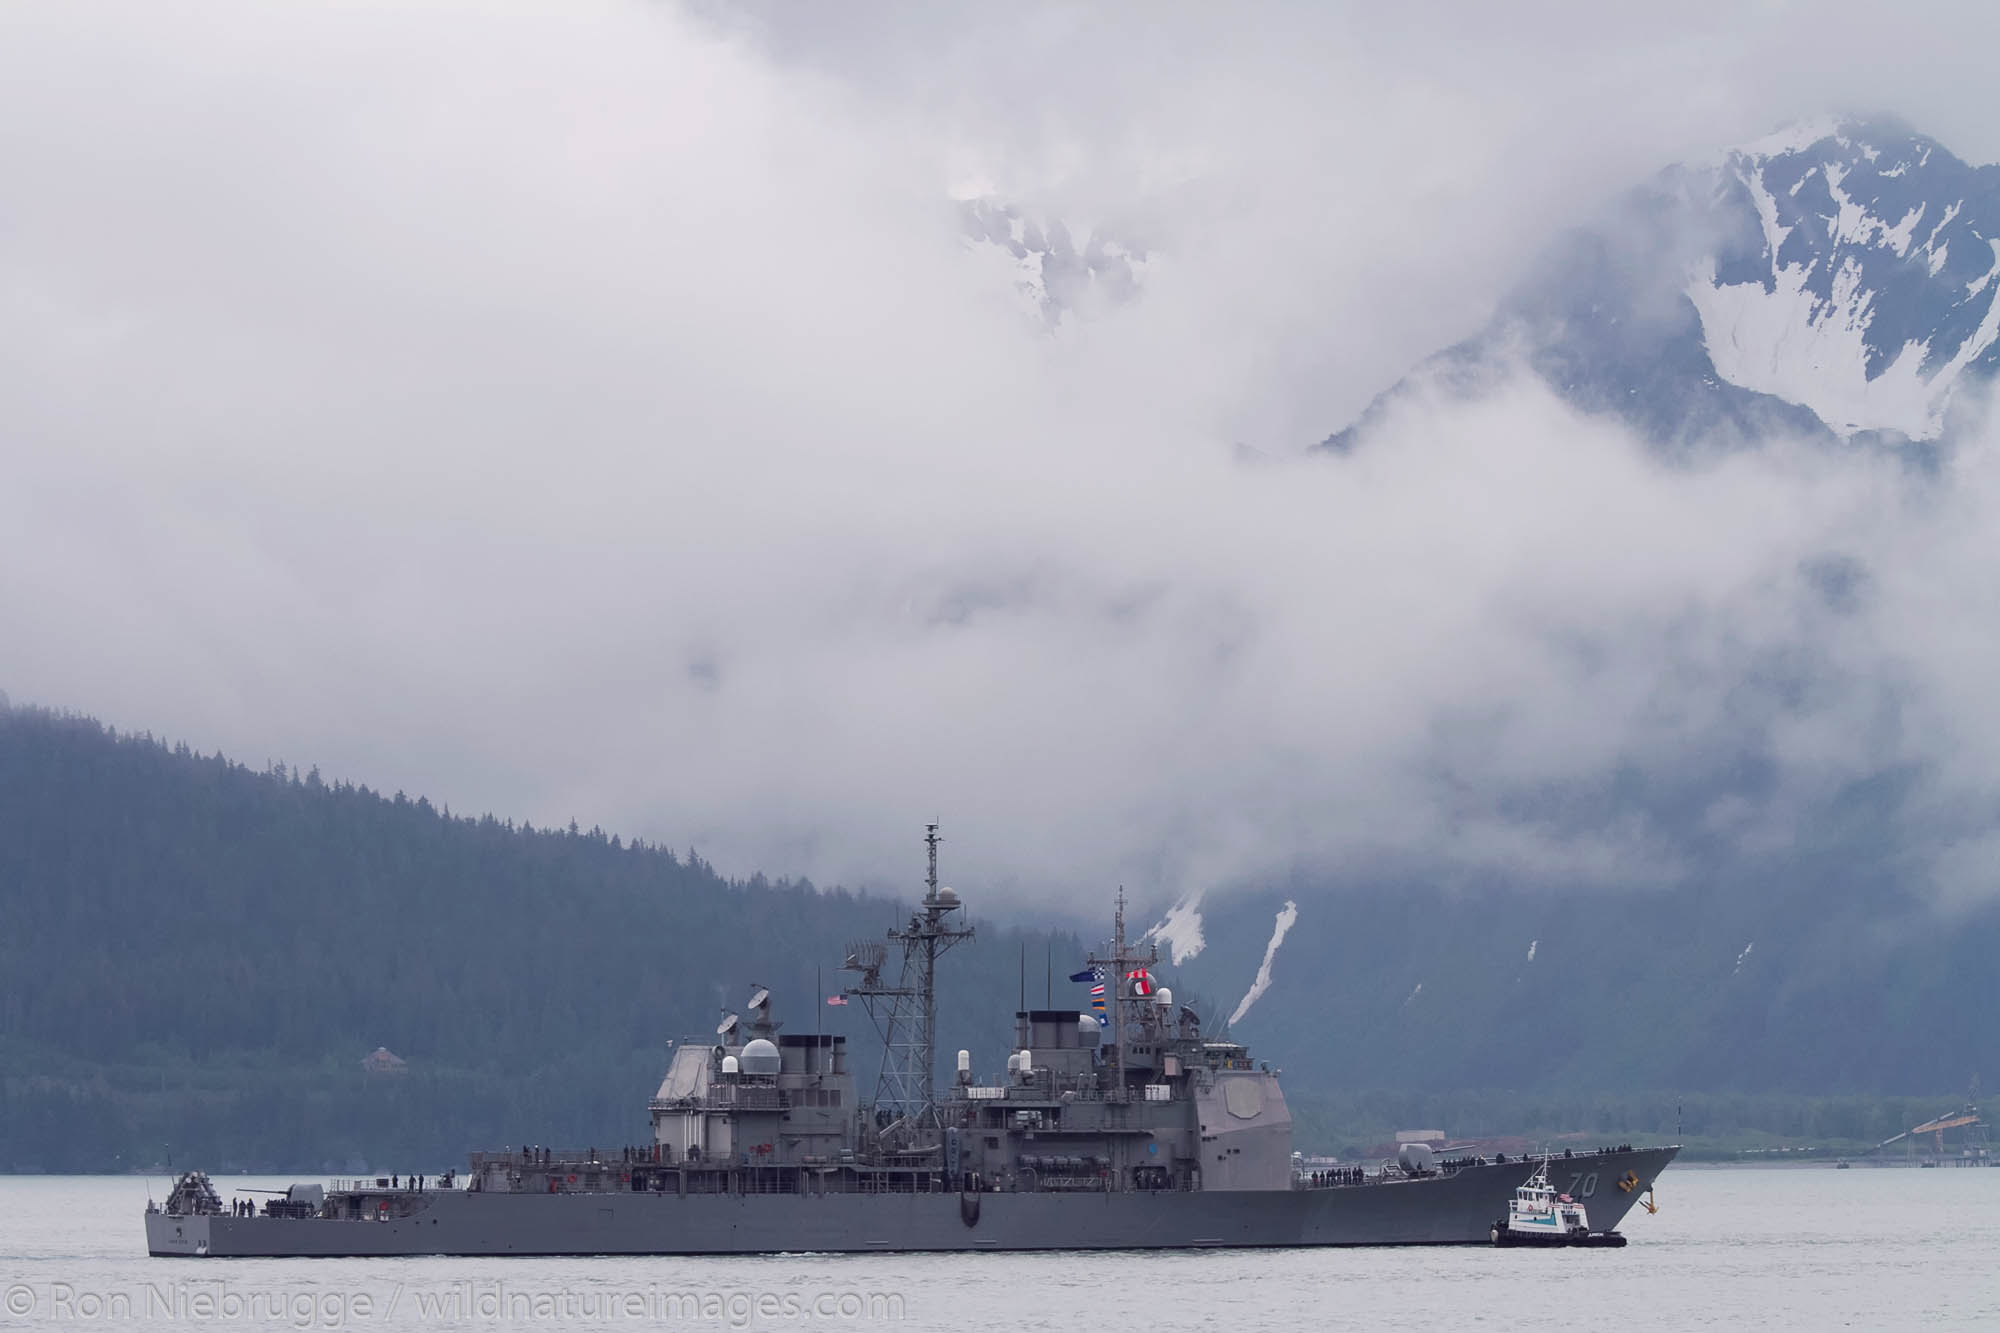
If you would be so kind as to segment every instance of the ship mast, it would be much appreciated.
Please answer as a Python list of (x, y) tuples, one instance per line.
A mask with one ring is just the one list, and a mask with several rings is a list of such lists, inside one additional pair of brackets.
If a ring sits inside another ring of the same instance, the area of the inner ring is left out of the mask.
[(1115, 997), (1113, 1007), (1113, 1038), (1117, 1096), (1122, 1100), (1126, 1091), (1125, 1048), (1122, 1031), (1124, 1017), (1126, 973), (1124, 921), (1125, 893), (1121, 883), (1117, 891), (1114, 921), (1112, 993)]
[(914, 1148), (933, 1142), (940, 1128), (935, 1096), (936, 965), (939, 956), (974, 933), (970, 926), (955, 925), (948, 917), (962, 906), (953, 890), (938, 886), (938, 824), (930, 823), (926, 833), (927, 865), (926, 894), (904, 928), (888, 930), (887, 939), (901, 944), (904, 956), (898, 985), (885, 985), (880, 973), (884, 952), (879, 945), (851, 952), (847, 966), (862, 973), (861, 980), (844, 992), (860, 998), (884, 1039), (884, 1060), (875, 1098), (877, 1109), (893, 1109), (896, 1119), (881, 1132), (885, 1140), (901, 1139)]
[(1112, 1056), (1114, 1079), (1111, 1098), (1120, 1102), (1126, 1098), (1125, 1043), (1123, 1033), (1127, 1003), (1137, 1003), (1127, 994), (1133, 984), (1129, 974), (1141, 966), (1150, 968), (1158, 965), (1158, 948), (1156, 942), (1149, 943), (1145, 954), (1128, 953), (1124, 918), (1126, 896), (1122, 884), (1117, 892), (1112, 945), (1109, 958), (1099, 958), (1093, 953), (1087, 960), (1090, 964), (1109, 967), (1109, 974), (1106, 980), (1110, 997)]

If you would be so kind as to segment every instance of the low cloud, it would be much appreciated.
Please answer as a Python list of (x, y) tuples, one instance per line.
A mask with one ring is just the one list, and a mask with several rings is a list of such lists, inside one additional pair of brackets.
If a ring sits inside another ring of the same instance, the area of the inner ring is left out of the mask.
[[(0, 156), (16, 189), (0, 238), (1, 678), (14, 695), (478, 809), (694, 843), (721, 867), (885, 884), (917, 879), (921, 821), (944, 820), (947, 878), (1022, 903), (1125, 881), (1166, 903), (1212, 886), (1301, 871), (1603, 886), (1671, 882), (1703, 855), (1771, 852), (1859, 780), (1914, 773), (1892, 813), (1937, 851), (1935, 886), (1957, 902), (1989, 892), (2000, 612), (1986, 588), (1999, 529), (1992, 441), (1978, 437), (1934, 468), (1785, 441), (1669, 464), (1518, 374), (1476, 402), (1412, 394), (1352, 457), (1283, 456), (1473, 322), (1554, 207), (1539, 186), (1561, 164), (1608, 161), (1608, 136), (1555, 139), (1503, 190), (1475, 89), (1404, 128), (1298, 130), (1317, 85), (1258, 41), (1223, 54), (1204, 93), (1230, 137), (1170, 118), (1144, 143), (1137, 114), (1166, 93), (1038, 96), (1071, 115), (1009, 120), (985, 83), (950, 117), (752, 29), (614, 6), (237, 9), (197, 32), (153, 9), (43, 8), (0, 66)], [(964, 255), (952, 193), (974, 179), (1039, 211), (1115, 213), (1164, 256), (1138, 299), (1047, 330)], [(1462, 224), (1421, 204), (1462, 201), (1460, 167), (1487, 185), (1493, 232), (1453, 249)], [(1701, 103), (1704, 133), (1764, 107), (1728, 89)], [(1642, 175), (1664, 148), (1657, 133), (1619, 150)], [(1553, 112), (1537, 101), (1509, 125), (1525, 144)], [(1442, 158), (1423, 146), (1447, 128), (1472, 136)]]

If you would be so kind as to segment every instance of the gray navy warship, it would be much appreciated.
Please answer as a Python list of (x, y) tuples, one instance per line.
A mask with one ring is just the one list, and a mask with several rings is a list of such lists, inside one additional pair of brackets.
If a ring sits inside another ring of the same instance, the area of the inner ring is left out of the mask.
[[(850, 951), (845, 995), (865, 1004), (883, 1039), (884, 1060), (873, 1100), (858, 1101), (844, 1036), (781, 1032), (764, 987), (714, 1034), (678, 1043), (650, 1107), (651, 1140), (621, 1149), (475, 1151), (463, 1178), (386, 1177), (294, 1186), (257, 1208), (224, 1204), (204, 1172), (184, 1172), (164, 1205), (146, 1205), (148, 1252), (160, 1256), (658, 1255), (830, 1252), (1110, 1249), (1486, 1243), (1517, 1189), (1542, 1166), (1542, 1159), (1439, 1155), (1414, 1147), (1381, 1166), (1309, 1170), (1292, 1148), (1291, 1119), (1278, 1076), (1239, 1043), (1205, 1037), (1198, 1014), (1156, 982), (1157, 948), (1127, 943), (1121, 895), (1109, 952), (1089, 958), (1087, 973), (1105, 992), (1104, 1012), (1022, 1009), (1005, 1075), (979, 1080), (961, 1050), (949, 1088), (935, 1088), (935, 980), (939, 956), (972, 935), (955, 892), (938, 886), (936, 825), (929, 828), (926, 894), (903, 926)], [(1547, 1169), (1564, 1192), (1588, 1201), (1593, 1223), (1612, 1232), (1679, 1149), (1620, 1147), (1548, 1160)], [(895, 976), (885, 974), (891, 944), (902, 954)]]

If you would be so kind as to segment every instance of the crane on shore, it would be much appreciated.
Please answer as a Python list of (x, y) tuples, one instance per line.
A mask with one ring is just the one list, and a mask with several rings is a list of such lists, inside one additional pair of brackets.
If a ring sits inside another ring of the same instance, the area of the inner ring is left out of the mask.
[[(1979, 1083), (1975, 1076), (1965, 1106), (1961, 1111), (1948, 1113), (1912, 1127), (1879, 1143), (1873, 1150), (1878, 1153), (1899, 1142), (1905, 1142), (1908, 1151), (1913, 1152), (1926, 1136), (1932, 1136), (1935, 1154), (1940, 1159), (1945, 1155), (1945, 1135), (1947, 1131), (1963, 1129), (1965, 1156), (1985, 1160), (1990, 1158), (1990, 1130), (1978, 1106)], [(1936, 1164), (1927, 1160), (1926, 1165)]]

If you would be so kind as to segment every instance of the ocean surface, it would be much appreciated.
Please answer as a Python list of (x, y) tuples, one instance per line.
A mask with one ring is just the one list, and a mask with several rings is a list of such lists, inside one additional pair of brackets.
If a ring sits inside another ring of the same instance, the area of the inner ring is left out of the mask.
[[(1622, 1226), (1632, 1243), (1622, 1250), (1509, 1251), (1480, 1247), (1154, 1253), (801, 1256), (713, 1259), (151, 1260), (144, 1253), (141, 1213), (149, 1194), (164, 1198), (164, 1179), (0, 1176), (0, 1327), (390, 1329), (668, 1328), (1143, 1329), (1294, 1330), (1299, 1328), (1617, 1330), (1716, 1328), (2000, 1328), (2000, 1169), (1673, 1168), (1661, 1178), (1658, 1215), (1636, 1211)], [(283, 1186), (289, 1179), (227, 1177), (217, 1188)]]

